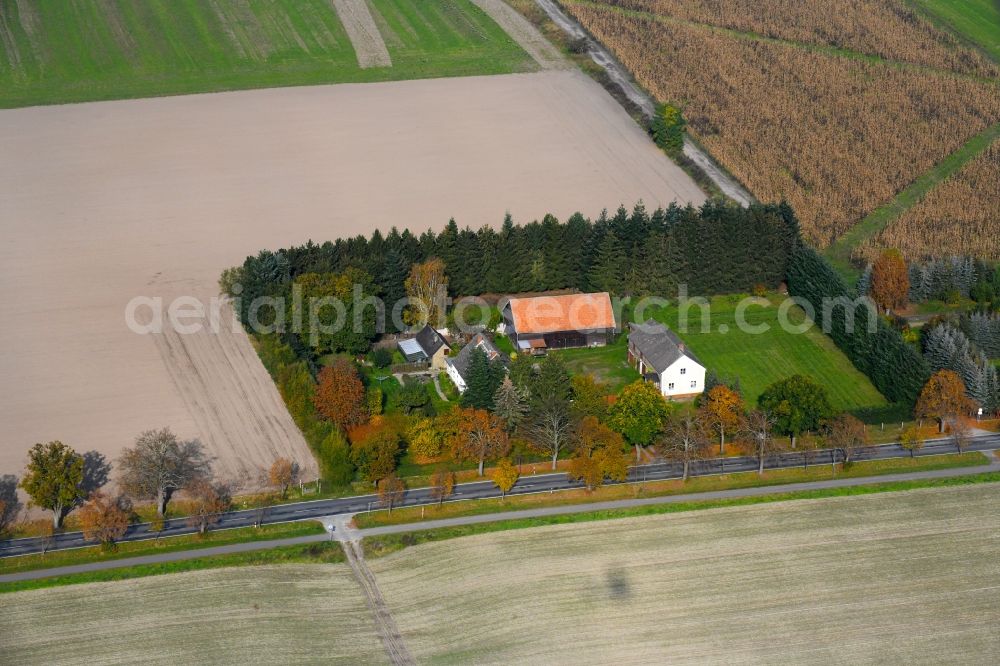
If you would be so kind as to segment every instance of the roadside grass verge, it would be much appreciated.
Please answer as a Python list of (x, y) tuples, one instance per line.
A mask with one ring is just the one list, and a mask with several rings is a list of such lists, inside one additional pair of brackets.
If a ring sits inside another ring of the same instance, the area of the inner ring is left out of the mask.
[(232, 544), (305, 536), (324, 533), (323, 525), (315, 521), (300, 522), (265, 525), (259, 528), (244, 528), (210, 531), (204, 535), (186, 535), (118, 543), (114, 551), (105, 551), (99, 546), (89, 546), (81, 548), (53, 551), (43, 554), (24, 555), (0, 559), (0, 573), (5, 574), (41, 569), (69, 566), (127, 558), (214, 547)]
[(982, 474), (950, 478), (894, 482), (838, 488), (778, 493), (753, 497), (685, 502), (533, 518), (515, 519), (497, 522), (409, 532), (365, 538), (362, 543), (366, 557), (373, 558), (381, 557), (415, 545), (486, 533), (551, 525), (585, 522), (729, 507), (808, 499), (818, 499), (930, 488), (950, 487), (984, 483), (1000, 483), (1000, 472), (991, 472)]
[(326, 542), (279, 547), (266, 550), (213, 556), (156, 564), (139, 565), (131, 567), (6, 583), (0, 583), (0, 594), (29, 590), (87, 583), (119, 581), (150, 576), (219, 568), (276, 564), (311, 563), (340, 563), (345, 561), (343, 550), (338, 542)]
[(538, 494), (509, 496), (502, 501), (498, 498), (447, 502), (440, 506), (410, 507), (397, 508), (390, 512), (383, 510), (355, 515), (354, 522), (360, 528), (416, 523), (428, 520), (490, 514), (516, 510), (553, 506), (563, 506), (624, 499), (644, 498), (778, 485), (834, 479), (854, 478), (920, 471), (928, 471), (986, 465), (991, 461), (981, 452), (968, 452), (961, 454), (948, 454), (858, 462), (847, 467), (815, 464), (807, 468), (790, 468), (767, 471), (762, 477), (753, 472), (690, 478), (686, 483), (679, 479), (604, 486), (592, 492), (581, 489)]
[(891, 200), (875, 210), (837, 239), (825, 252), (828, 259), (849, 285), (854, 285), (861, 272), (852, 262), (852, 252), (879, 233), (911, 207), (918, 203), (937, 185), (954, 174), (988, 148), (1000, 135), (1000, 124), (995, 124), (970, 139), (957, 150), (946, 157), (929, 170), (919, 176)]

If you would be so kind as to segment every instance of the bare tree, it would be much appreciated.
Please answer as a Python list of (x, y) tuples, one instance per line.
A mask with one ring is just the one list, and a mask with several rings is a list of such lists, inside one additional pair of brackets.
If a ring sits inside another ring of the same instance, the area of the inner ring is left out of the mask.
[(573, 446), (575, 441), (573, 434), (573, 425), (570, 415), (568, 402), (560, 398), (549, 398), (540, 403), (531, 413), (525, 428), (526, 433), (533, 443), (540, 449), (551, 455), (552, 469), (555, 470), (560, 452)]
[(268, 479), (271, 485), (278, 489), (283, 500), (287, 497), (288, 488), (298, 481), (300, 471), (298, 464), (286, 458), (278, 457), (274, 462), (270, 468), (268, 474)]
[(850, 465), (854, 460), (856, 456), (867, 448), (869, 440), (865, 426), (858, 418), (846, 413), (844, 413), (824, 423), (825, 439), (830, 448), (839, 453), (844, 466)]
[(665, 431), (658, 444), (661, 455), (670, 460), (682, 463), (683, 467), (683, 481), (689, 479), (691, 463), (703, 459), (708, 456), (711, 443), (710, 430), (702, 419), (696, 414), (689, 411), (669, 418), (666, 423)]
[(431, 481), (430, 497), (441, 505), (443, 501), (452, 495), (454, 491), (455, 481), (455, 473), (443, 467), (440, 467), (434, 471)]
[(969, 419), (963, 416), (958, 416), (951, 421), (949, 439), (955, 445), (958, 452), (962, 453), (971, 440), (973, 429)]
[(184, 488), (185, 493), (191, 500), (191, 512), (187, 520), (188, 525), (197, 529), (199, 534), (205, 534), (211, 526), (217, 524), (221, 518), (221, 514), (228, 510), (231, 500), (229, 488), (225, 484), (215, 483), (203, 476), (199, 476)]
[(119, 461), (121, 473), (119, 484), (126, 493), (138, 499), (151, 499), (156, 501), (158, 515), (164, 516), (167, 504), (174, 492), (191, 484), (197, 479), (210, 476), (210, 461), (204, 454), (202, 445), (197, 440), (181, 441), (167, 428), (145, 431), (138, 436), (133, 448), (124, 450)]
[(402, 502), (405, 492), (405, 485), (403, 481), (397, 477), (394, 472), (381, 480), (378, 485), (378, 489), (379, 501), (382, 506), (387, 508), (390, 515), (394, 506)]
[(745, 418), (741, 429), (752, 448), (754, 457), (758, 459), (758, 474), (763, 475), (765, 461), (768, 456), (780, 450), (780, 446), (774, 438), (773, 434), (775, 419), (767, 410), (753, 410)]

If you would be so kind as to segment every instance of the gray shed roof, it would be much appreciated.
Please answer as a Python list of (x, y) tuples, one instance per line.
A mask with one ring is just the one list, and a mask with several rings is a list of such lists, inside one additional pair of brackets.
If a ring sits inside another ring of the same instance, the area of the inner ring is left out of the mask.
[(444, 338), (433, 328), (429, 325), (425, 325), (425, 327), (416, 334), (415, 339), (428, 357), (432, 357), (443, 346), (447, 346)]
[(687, 348), (677, 335), (665, 325), (651, 319), (641, 324), (630, 324), (629, 343), (637, 349), (649, 366), (662, 373), (680, 358), (684, 356), (703, 366), (691, 350)]
[(479, 348), (483, 350), (490, 361), (498, 360), (506, 365), (509, 359), (503, 352), (499, 351), (491, 341), (481, 333), (475, 335), (469, 343), (459, 351), (457, 355), (449, 359), (448, 363), (453, 366), (462, 378), (464, 379), (471, 363), (472, 354), (474, 349)]

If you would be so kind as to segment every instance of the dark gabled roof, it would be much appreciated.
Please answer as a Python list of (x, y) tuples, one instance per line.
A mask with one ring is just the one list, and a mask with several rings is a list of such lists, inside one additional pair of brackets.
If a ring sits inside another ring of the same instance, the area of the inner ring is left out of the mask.
[(703, 365), (693, 353), (673, 331), (666, 326), (651, 319), (641, 324), (630, 324), (629, 341), (640, 353), (647, 364), (659, 372), (662, 373), (680, 358), (686, 356), (698, 364)]
[(433, 357), (436, 352), (443, 346), (447, 346), (447, 344), (442, 336), (433, 328), (429, 325), (425, 325), (425, 327), (418, 332), (415, 337), (416, 341), (424, 351), (428, 358)]
[(503, 352), (499, 351), (489, 339), (481, 333), (475, 335), (469, 343), (459, 351), (457, 355), (447, 361), (453, 366), (462, 378), (464, 379), (471, 363), (472, 353), (476, 348), (480, 348), (486, 353), (487, 357), (490, 361), (498, 360), (505, 365), (508, 363), (509, 359)]

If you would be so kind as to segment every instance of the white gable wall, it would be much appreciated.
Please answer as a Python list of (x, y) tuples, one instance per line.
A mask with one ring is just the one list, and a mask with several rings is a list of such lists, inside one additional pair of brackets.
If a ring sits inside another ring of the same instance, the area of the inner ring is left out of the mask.
[(662, 373), (660, 379), (661, 393), (666, 397), (698, 394), (704, 392), (706, 369), (688, 356), (682, 356)]
[(446, 365), (446, 372), (460, 393), (464, 392), (466, 388), (465, 382), (457, 370), (451, 362), (447, 360)]

